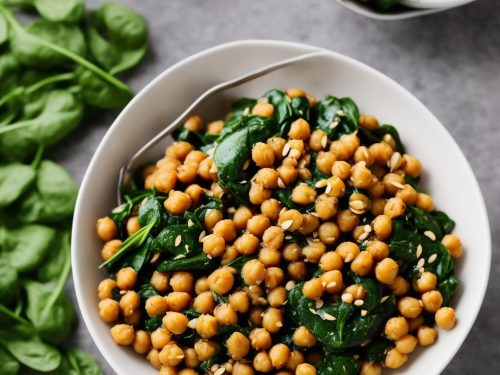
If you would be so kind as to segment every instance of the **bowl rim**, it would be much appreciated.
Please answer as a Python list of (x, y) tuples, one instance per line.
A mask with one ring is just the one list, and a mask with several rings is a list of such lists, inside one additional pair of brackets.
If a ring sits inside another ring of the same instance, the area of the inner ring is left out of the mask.
[[(249, 40), (239, 40), (217, 45), (206, 49), (180, 60), (163, 71), (146, 84), (127, 105), (114, 120), (101, 140), (88, 166), (81, 183), (75, 209), (72, 227), (72, 233), (76, 232), (80, 225), (78, 218), (84, 205), (82, 194), (89, 182), (90, 172), (98, 161), (98, 156), (102, 151), (106, 142), (111, 136), (111, 130), (118, 126), (128, 112), (146, 93), (166, 76), (180, 67), (205, 56), (235, 47), (248, 46), (289, 47), (304, 51), (324, 51), (330, 56), (336, 59), (365, 70), (376, 76), (391, 86), (395, 86), (406, 99), (415, 103), (426, 115), (431, 116), (439, 125), (439, 131), (450, 141), (450, 145), (461, 158), (458, 162), (463, 165), (470, 176), (473, 190), (480, 203), (479, 210), (485, 223), (483, 234), (485, 240), (486, 250), (486, 272), (480, 276), (480, 283), (481, 289), (476, 291), (480, 294), (477, 305), (473, 306), (472, 314), (473, 318), (462, 329), (461, 339), (450, 344), (451, 350), (447, 351), (446, 358), (437, 369), (436, 374), (442, 372), (456, 354), (464, 342), (477, 318), (480, 309), (483, 303), (488, 284), (491, 267), (491, 231), (485, 203), (478, 181), (471, 167), (461, 149), (448, 131), (430, 110), (406, 88), (388, 76), (366, 64), (348, 56), (320, 47), (304, 43), (276, 40), (270, 40), (248, 39)], [(81, 270), (77, 265), (77, 235), (72, 235), (71, 244), (72, 278), (74, 285), (76, 297), (79, 309), (86, 327), (93, 341), (105, 360), (116, 373), (120, 373), (119, 361), (110, 355), (104, 342), (98, 339), (99, 335), (89, 312), (91, 307), (85, 301), (81, 287)]]

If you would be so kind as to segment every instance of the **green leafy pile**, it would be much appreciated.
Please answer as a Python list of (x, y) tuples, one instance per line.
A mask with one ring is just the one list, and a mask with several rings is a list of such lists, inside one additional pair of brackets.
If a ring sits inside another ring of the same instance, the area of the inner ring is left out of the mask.
[[(64, 375), (71, 374), (96, 375), (102, 372), (90, 356), (79, 350), (64, 347), (64, 343), (72, 331), (75, 315), (73, 304), (63, 292), (71, 270), (70, 253), (70, 228), (78, 187), (65, 169), (50, 160), (43, 160), (43, 151), (61, 141), (80, 124), (85, 116), (103, 109), (117, 109), (123, 107), (132, 97), (132, 91), (115, 76), (132, 68), (141, 61), (147, 50), (147, 27), (141, 16), (117, 3), (107, 3), (96, 11), (86, 14), (83, 0), (17, 0), (9, 2), (0, 1), (0, 363), (0, 374), (5, 375), (18, 374), (22, 366), (41, 372)], [(29, 25), (20, 24), (13, 12), (21, 9), (38, 17)]]

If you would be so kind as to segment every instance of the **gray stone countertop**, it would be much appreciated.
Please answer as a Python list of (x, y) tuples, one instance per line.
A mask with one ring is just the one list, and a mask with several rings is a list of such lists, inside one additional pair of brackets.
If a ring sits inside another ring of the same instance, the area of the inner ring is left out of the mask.
[[(203, 0), (120, 0), (144, 14), (149, 24), (152, 48), (144, 63), (125, 79), (137, 92), (154, 77), (172, 64), (201, 50), (226, 42), (243, 39), (275, 39), (301, 42), (324, 47), (360, 60), (394, 79), (415, 94), (443, 123), (461, 147), (473, 168), (485, 198), (491, 225), (493, 245), (493, 255), (490, 281), (484, 304), (475, 325), (461, 349), (443, 374), (500, 374), (500, 317), (498, 313), (500, 294), (500, 205), (498, 199), (500, 195), (500, 127), (498, 114), (500, 105), (500, 0), (481, 0), (460, 8), (421, 18), (390, 22), (372, 20), (353, 13), (332, 0)], [(67, 167), (76, 179), (80, 181), (97, 146), (117, 113), (108, 113), (82, 125), (65, 143), (52, 152), (52, 156)], [(107, 375), (114, 373), (99, 353), (82, 322), (79, 322), (72, 340), (75, 344), (93, 354)], [(87, 6), (97, 8), (103, 0), (87, 0)], [(74, 292), (71, 284), (68, 289), (74, 299)]]

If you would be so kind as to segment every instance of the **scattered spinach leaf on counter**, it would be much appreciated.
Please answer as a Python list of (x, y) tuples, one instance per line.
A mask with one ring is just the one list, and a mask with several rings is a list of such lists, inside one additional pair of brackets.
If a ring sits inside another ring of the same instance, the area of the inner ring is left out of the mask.
[(10, 263), (6, 259), (0, 258), (0, 303), (5, 305), (9, 305), (17, 296), (19, 291), (19, 287), (18, 274), (16, 269), (12, 267)]
[(19, 373), (20, 369), (20, 363), (16, 360), (4, 349), (0, 346), (0, 361), (2, 368), (2, 374), (5, 375), (16, 375)]
[(12, 163), (10, 164), (0, 165), (0, 209), (8, 206), (18, 199), (29, 187), (34, 180), (36, 175), (34, 170), (31, 166), (18, 163)]
[(84, 15), (84, 0), (31, 0), (36, 9), (40, 14), (41, 16), (50, 21), (55, 22), (77, 23), (81, 21)]

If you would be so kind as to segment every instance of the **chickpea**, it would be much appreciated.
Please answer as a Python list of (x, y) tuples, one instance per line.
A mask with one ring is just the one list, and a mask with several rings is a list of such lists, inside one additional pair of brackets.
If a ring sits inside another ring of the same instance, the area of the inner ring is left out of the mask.
[(183, 292), (170, 292), (166, 298), (168, 305), (169, 310), (179, 312), (185, 310), (189, 305), (191, 301), (191, 296), (189, 293)]
[(260, 168), (272, 167), (275, 159), (275, 155), (272, 148), (267, 144), (259, 142), (253, 146), (252, 151), (252, 159)]
[(238, 291), (233, 293), (228, 297), (228, 301), (231, 307), (236, 311), (243, 314), (247, 313), (250, 307), (250, 301), (248, 295), (243, 291)]
[(363, 361), (360, 370), (359, 375), (381, 375), (382, 373), (382, 368), (380, 364), (375, 362)]
[(391, 146), (386, 143), (381, 142), (383, 143), (378, 143), (372, 144), (369, 148), (370, 151), (374, 158), (375, 163), (379, 165), (380, 166), (385, 166), (390, 159), (393, 153), (393, 150)]
[(295, 371), (295, 375), (316, 375), (317, 372), (315, 367), (312, 365), (307, 363), (303, 363), (298, 365)]
[(261, 205), (261, 212), (262, 214), (267, 216), (272, 222), (276, 222), (278, 220), (279, 214), (282, 208), (282, 207), (281, 203), (277, 200), (273, 198), (272, 198), (265, 200)]
[(194, 146), (187, 142), (183, 141), (178, 141), (180, 142), (175, 142), (165, 150), (167, 151), (165, 152), (166, 156), (176, 159), (182, 162), (191, 151), (194, 150)]
[(302, 250), (300, 246), (296, 243), (289, 243), (285, 244), (282, 250), (283, 257), (286, 261), (291, 262), (297, 261), (301, 259), (302, 255)]
[(155, 177), (154, 182), (154, 188), (158, 191), (162, 193), (168, 193), (174, 189), (176, 185), (177, 181), (177, 173), (175, 169), (171, 170), (172, 169), (164, 169), (162, 168), (156, 173), (150, 177)]
[(351, 173), (351, 168), (350, 164), (345, 161), (339, 161), (336, 161), (332, 164), (331, 171), (332, 176), (336, 177), (343, 181), (347, 180), (350, 177)]
[(208, 283), (208, 279), (206, 276), (202, 276), (196, 280), (195, 287), (195, 293), (198, 295), (204, 292), (210, 291), (209, 285)]
[(135, 310), (132, 314), (124, 317), (124, 322), (133, 326), (136, 326), (140, 324), (142, 316), (140, 310)]
[[(278, 249), (282, 246), (284, 239), (284, 232), (282, 228), (277, 226), (271, 226), (266, 229), (262, 235), (263, 243), (267, 246), (269, 250), (274, 250)], [(276, 251), (278, 255), (278, 263), (281, 254)], [(273, 256), (273, 259), (276, 259), (276, 256)], [(263, 249), (262, 248), (261, 253)], [(276, 264), (271, 264), (274, 265)]]
[(358, 122), (360, 126), (368, 130), (374, 130), (378, 128), (379, 127), (379, 123), (377, 119), (373, 116), (368, 114), (361, 116)]
[(165, 208), (169, 213), (174, 214), (182, 214), (190, 208), (192, 202), (190, 196), (185, 193), (180, 191), (176, 191), (172, 190), (169, 194), (168, 198), (165, 200), (164, 204)]
[(423, 325), (418, 328), (417, 334), (418, 344), (421, 346), (429, 346), (435, 343), (435, 342), (437, 338), (437, 331), (433, 328)]
[(309, 123), (305, 120), (301, 118), (300, 118), (296, 120), (290, 125), (290, 129), (288, 133), (288, 137), (291, 139), (300, 139), (306, 141), (311, 137), (311, 132)]
[(199, 163), (197, 172), (200, 177), (204, 180), (209, 181), (214, 181), (217, 177), (217, 170), (216, 165), (213, 159), (207, 157), (207, 158), (203, 160)]
[(259, 238), (254, 235), (250, 233), (244, 233), (243, 235), (236, 239), (234, 245), (239, 254), (246, 255), (250, 255), (255, 253), (258, 249), (260, 245)]
[(270, 348), (272, 344), (272, 341), (270, 333), (264, 328), (254, 328), (250, 333), (249, 337), (252, 348), (256, 350), (266, 350)]
[(315, 203), (315, 210), (316, 214), (319, 218), (323, 220), (327, 220), (335, 216), (337, 212), (338, 206), (338, 199), (334, 197), (330, 197), (324, 194), (319, 196)]
[(325, 291), (321, 278), (313, 278), (313, 279), (306, 281), (303, 286), (302, 291), (305, 297), (312, 299), (318, 299), (322, 297)]
[(328, 179), (328, 184), (326, 189), (325, 190), (325, 194), (329, 196), (338, 198), (339, 197), (343, 196), (345, 193), (345, 183), (339, 178), (334, 176)]
[(194, 348), (188, 348), (184, 350), (184, 362), (186, 367), (195, 369), (199, 366), (201, 362), (198, 358), (196, 352)]
[(137, 273), (134, 269), (130, 267), (126, 267), (119, 270), (116, 275), (116, 284), (120, 289), (125, 290), (129, 290), (133, 288), (136, 284), (137, 282)]
[(203, 314), (196, 319), (196, 330), (199, 335), (204, 338), (211, 338), (217, 334), (218, 326), (218, 322), (215, 317), (211, 315)]
[(120, 313), (120, 307), (118, 302), (109, 298), (107, 298), (100, 301), (98, 305), (99, 309), (99, 314), (102, 320), (106, 323), (112, 323), (116, 321), (119, 317)]
[(308, 205), (314, 202), (316, 198), (317, 194), (315, 190), (309, 186), (305, 184), (299, 184), (293, 189), (291, 197), (293, 202), (300, 205)]
[(284, 321), (283, 312), (279, 309), (270, 307), (263, 313), (262, 318), (262, 325), (265, 329), (271, 333), (277, 333), (283, 326)]
[(319, 151), (316, 160), (316, 166), (320, 172), (328, 176), (332, 175), (332, 169), (335, 162), (336, 164), (336, 158), (334, 153), (327, 151)]
[(220, 351), (220, 345), (212, 341), (204, 340), (199, 340), (195, 343), (194, 348), (200, 361), (205, 361), (209, 359), (214, 356), (214, 355)]
[(320, 277), (323, 285), (325, 285), (325, 289), (327, 293), (333, 294), (340, 293), (343, 288), (343, 280), (342, 273), (338, 270), (331, 270), (333, 271), (328, 271), (324, 273)]
[(249, 199), (251, 203), (255, 205), (259, 205), (263, 203), (267, 199), (271, 198), (272, 194), (272, 190), (268, 189), (266, 189), (260, 184), (256, 183), (252, 183), (250, 188), (249, 195)]
[(394, 348), (388, 351), (386, 355), (384, 362), (385, 367), (393, 369), (395, 369), (399, 368), (405, 364), (408, 359), (407, 355), (401, 353)]
[(206, 156), (202, 151), (196, 150), (192, 150), (194, 151), (189, 152), (185, 159), (184, 163), (188, 164), (190, 163), (194, 164), (198, 164), (206, 158)]
[(401, 199), (405, 204), (410, 205), (415, 205), (418, 198), (418, 194), (414, 188), (410, 185), (409, 184), (405, 184), (403, 188), (396, 193), (396, 197)]
[(437, 325), (441, 328), (447, 330), (449, 330), (453, 328), (455, 324), (456, 318), (455, 312), (453, 308), (447, 307), (442, 307), (437, 310), (437, 311), (435, 315), (435, 320)]
[(420, 274), (419, 278), (415, 280), (414, 286), (415, 290), (421, 293), (423, 293), (431, 291), (435, 289), (437, 285), (437, 279), (436, 275), (431, 272), (426, 271), (421, 274)]
[(145, 309), (149, 316), (163, 316), (169, 307), (169, 303), (168, 305), (167, 299), (161, 296), (152, 296), (147, 299), (145, 305)]
[(326, 244), (329, 245), (333, 245), (338, 239), (340, 235), (340, 230), (339, 226), (336, 222), (332, 221), (326, 221), (321, 224), (318, 229), (318, 235), (321, 241)]
[(375, 266), (375, 275), (378, 281), (384, 284), (390, 285), (395, 279), (399, 271), (399, 267), (397, 263), (393, 259), (389, 258), (385, 258)]
[(305, 263), (301, 261), (291, 262), (287, 267), (287, 270), (289, 275), (291, 279), (295, 281), (299, 281), (304, 280), (307, 275), (307, 269)]
[(346, 142), (342, 140), (336, 140), (338, 141), (333, 141), (330, 145), (330, 152), (334, 154), (337, 160), (340, 160), (345, 161), (350, 159), (353, 155), (355, 149), (347, 142)]
[(420, 208), (425, 211), (430, 212), (434, 210), (434, 204), (431, 196), (427, 194), (421, 193), (419, 193), (417, 197), (416, 206)]
[(273, 367), (278, 369), (281, 368), (286, 365), (290, 355), (290, 349), (284, 344), (280, 343), (273, 346), (269, 351), (269, 356), (271, 360)]
[[(199, 373), (193, 369), (185, 368), (178, 372), (178, 375), (199, 375)], [(163, 374), (158, 374), (161, 375)]]
[(362, 161), (357, 163), (353, 166), (351, 174), (350, 179), (354, 187), (361, 189), (366, 189), (370, 187), (372, 183), (372, 174), (370, 170), (366, 166), (366, 162)]
[[(360, 146), (355, 150), (354, 155), (354, 162), (357, 164), (361, 162), (364, 162), (364, 167), (368, 167), (372, 165), (374, 161), (374, 158), (369, 149), (365, 146)], [(371, 170), (370, 173), (371, 175)]]
[(393, 197), (393, 198), (388, 199), (384, 208), (384, 215), (392, 219), (403, 215), (405, 211), (406, 207), (406, 206), (402, 199), (397, 197)]
[(406, 335), (396, 340), (396, 345), (395, 347), (397, 351), (403, 354), (408, 354), (412, 352), (415, 348), (417, 344), (417, 338), (411, 335)]
[(169, 343), (163, 347), (159, 354), (159, 358), (162, 364), (166, 366), (177, 366), (183, 361), (184, 357), (184, 352), (179, 346), (174, 343)]
[(225, 191), (217, 182), (213, 182), (210, 186), (210, 190), (215, 198), (220, 199), (221, 199)]
[(113, 326), (110, 330), (112, 338), (116, 344), (124, 346), (132, 345), (134, 340), (135, 336), (134, 328), (130, 325), (124, 324), (118, 324)]
[(109, 278), (101, 281), (98, 286), (98, 298), (101, 300), (108, 299), (112, 298), (112, 291), (116, 286), (116, 282)]
[(151, 333), (151, 343), (153, 348), (159, 350), (161, 350), (164, 346), (172, 341), (172, 335), (169, 331), (164, 328), (160, 327)]
[(308, 235), (314, 232), (319, 228), (320, 224), (319, 218), (314, 215), (307, 213), (303, 215), (303, 219), (301, 227), (297, 230), (297, 232), (303, 235)]
[(370, 211), (372, 214), (375, 217), (383, 214), (386, 202), (386, 199), (382, 198), (376, 198), (372, 200), (371, 205)]
[(190, 184), (194, 182), (196, 179), (199, 165), (200, 164), (191, 162), (189, 163), (185, 163), (177, 168), (177, 180), (184, 184)]
[(408, 320), (410, 328), (410, 331), (413, 331), (417, 329), (425, 323), (425, 320), (423, 315), (420, 315), (419, 317), (412, 319), (410, 319)]
[(308, 328), (304, 326), (299, 326), (294, 332), (292, 338), (294, 344), (300, 347), (308, 348), (312, 347), (316, 345), (317, 341), (316, 337), (310, 332)]
[(284, 230), (292, 232), (298, 230), (302, 224), (303, 220), (303, 215), (299, 211), (294, 209), (290, 209), (280, 214), (279, 219), (279, 224)]
[(277, 172), (279, 176), (278, 185), (281, 189), (285, 186), (289, 186), (295, 182), (298, 176), (298, 172), (295, 166), (283, 164), (277, 168)]
[(256, 215), (249, 219), (247, 223), (247, 230), (252, 234), (256, 236), (261, 237), (263, 234), (270, 226), (271, 225), (270, 220), (267, 216), (260, 214), (262, 215)]
[(227, 265), (238, 258), (240, 255), (234, 245), (230, 246), (226, 246), (225, 252), (224, 253), (221, 257), (221, 265)]
[(287, 299), (287, 292), (285, 288), (283, 287), (277, 287), (270, 290), (267, 295), (267, 300), (270, 306), (273, 307), (279, 307), (285, 304)]
[(246, 228), (248, 220), (253, 216), (252, 212), (249, 207), (244, 206), (240, 206), (235, 212), (233, 216), (233, 221), (236, 228), (236, 229), (241, 230)]
[(146, 358), (155, 369), (160, 370), (161, 367), (161, 363), (159, 359), (159, 353), (157, 349), (151, 349), (147, 355), (147, 357)]
[(420, 162), (418, 159), (411, 155), (405, 154), (403, 157), (405, 164), (404, 170), (405, 174), (413, 178), (415, 178), (419, 176), (422, 170), (422, 167)]
[(242, 333), (238, 332), (234, 332), (227, 340), (226, 344), (228, 353), (233, 360), (238, 360), (244, 358), (248, 354), (250, 347), (250, 343), (248, 339)]
[(390, 288), (394, 296), (402, 296), (408, 293), (410, 286), (407, 280), (400, 276), (396, 276), (396, 277), (392, 283), (387, 286)]
[(207, 133), (210, 134), (216, 134), (216, 135), (220, 134), (224, 127), (224, 121), (220, 120), (218, 120), (216, 121), (210, 122), (207, 126)]
[(101, 251), (101, 255), (102, 259), (106, 261), (116, 254), (116, 253), (119, 249), (122, 243), (122, 241), (117, 239), (113, 240), (112, 240), (105, 243)]
[(463, 247), (461, 241), (459, 237), (455, 235), (447, 234), (442, 238), (441, 242), (446, 248), (450, 253), (451, 256), (456, 259), (461, 257), (463, 253)]
[(347, 263), (351, 262), (357, 257), (360, 252), (359, 246), (353, 242), (351, 242), (345, 241), (347, 242), (343, 242), (337, 246), (336, 251), (340, 256), (343, 260), (343, 261)]
[(421, 304), (419, 300), (413, 297), (406, 297), (401, 298), (398, 302), (398, 309), (402, 316), (406, 318), (416, 318), (421, 314), (423, 309)]
[(176, 271), (171, 275), (170, 280), (170, 285), (175, 292), (183, 292), (190, 293), (193, 289), (194, 279), (193, 275), (189, 272), (183, 271)]
[(193, 308), (198, 312), (202, 314), (207, 314), (213, 311), (213, 310), (215, 306), (215, 301), (211, 292), (207, 291), (200, 293), (194, 300), (193, 304)]
[(328, 271), (337, 270), (341, 270), (343, 266), (343, 259), (341, 255), (337, 252), (335, 251), (330, 251), (325, 253), (321, 256), (320, 261), (319, 263), (322, 270), (326, 272)]
[(228, 293), (232, 288), (234, 284), (234, 276), (228, 268), (219, 268), (212, 272), (208, 278), (208, 283), (211, 290), (221, 295)]
[(387, 239), (388, 239), (392, 232), (392, 221), (390, 217), (386, 215), (378, 215), (372, 222), (372, 226), (375, 233), (375, 234), (379, 240), (383, 241)]
[(272, 104), (268, 103), (266, 99), (262, 99), (257, 102), (257, 103), (252, 109), (252, 114), (256, 116), (265, 117), (272, 117), (274, 113), (274, 108)]
[(436, 290), (432, 290), (434, 291), (429, 291), (424, 293), (421, 298), (423, 305), (424, 309), (428, 312), (432, 313), (436, 313), (441, 307), (443, 303), (443, 298), (440, 292)]
[(389, 319), (386, 323), (384, 333), (390, 340), (395, 341), (408, 334), (409, 330), (409, 325), (407, 321), (404, 317), (398, 316), (400, 317), (394, 317)]
[(245, 363), (241, 362), (237, 362), (233, 364), (232, 375), (254, 375), (254, 371), (253, 367)]
[(160, 170), (165, 171), (170, 170), (170, 171), (174, 170), (179, 166), (182, 164), (179, 160), (170, 156), (165, 156), (165, 157), (161, 159), (156, 163), (156, 167)]
[[(225, 219), (227, 220), (222, 220), (217, 222), (214, 227), (213, 230), (214, 235), (221, 237), (222, 237), (224, 241), (230, 242), (234, 241), (237, 235), (236, 231), (236, 227), (233, 221), (229, 219)], [(220, 243), (220, 240), (216, 240), (219, 241)], [(205, 240), (206, 236), (204, 239)]]
[(98, 236), (100, 239), (107, 242), (112, 240), (116, 237), (117, 233), (117, 227), (115, 223), (111, 218), (107, 217), (103, 217), (103, 218), (98, 219), (96, 224), (96, 228)]
[(181, 334), (186, 331), (189, 321), (189, 320), (184, 314), (177, 312), (168, 311), (163, 318), (163, 324), (167, 330), (174, 334)]
[(203, 243), (203, 252), (208, 255), (212, 257), (217, 257), (222, 255), (225, 251), (225, 241), (223, 237), (219, 235), (215, 234), (211, 234), (204, 237), (202, 241)]
[(352, 232), (357, 225), (358, 225), (360, 220), (359, 216), (354, 213), (351, 210), (347, 209), (345, 210), (340, 210), (337, 215), (337, 218), (336, 216), (338, 226), (341, 232), (344, 233)]
[(322, 242), (318, 240), (311, 240), (310, 242), (309, 240), (309, 245), (305, 246), (302, 250), (303, 255), (304, 255), (308, 262), (317, 263), (319, 263), (322, 256), (325, 254), (326, 250), (326, 245)]
[[(295, 371), (298, 365), (299, 365), (305, 362), (305, 358), (303, 353), (297, 350), (293, 350), (290, 354), (286, 364), (285, 366), (287, 370)], [(280, 375), (282, 373), (290, 374), (291, 375), (291, 373), (283, 371), (280, 371)]]
[(148, 333), (146, 331), (142, 330), (137, 330), (135, 336), (133, 343), (133, 348), (136, 353), (140, 354), (144, 354), (149, 351), (151, 344), (150, 337)]
[(272, 371), (273, 367), (271, 360), (267, 352), (263, 351), (259, 351), (255, 356), (253, 360), (253, 365), (254, 369), (260, 372), (265, 373)]
[(313, 151), (317, 152), (322, 150), (326, 147), (328, 139), (327, 134), (324, 130), (317, 129), (313, 131), (309, 140), (309, 148)]
[(223, 214), (221, 210), (211, 209), (210, 209), (206, 211), (204, 221), (204, 225), (207, 230), (212, 230), (219, 221), (223, 220)]
[(380, 261), (388, 257), (390, 252), (390, 250), (388, 244), (384, 242), (377, 240), (371, 240), (373, 241), (369, 241), (366, 247), (366, 251), (370, 253), (374, 259), (376, 261)]
[(263, 168), (259, 170), (258, 171), (255, 176), (255, 182), (261, 184), (264, 188), (269, 189), (273, 189), (277, 187), (278, 185), (278, 179), (279, 177), (277, 171), (272, 168)]
[(284, 272), (280, 267), (269, 267), (266, 271), (265, 284), (267, 288), (272, 289), (273, 289), (279, 286), (283, 283), (284, 277), (285, 277)]
[(282, 158), (282, 152), (284, 147), (286, 143), (286, 140), (280, 137), (272, 137), (267, 140), (267, 144), (270, 146), (273, 151), (275, 155), (275, 160), (281, 160)]
[(288, 88), (286, 92), (287, 96), (291, 99), (298, 97), (306, 97), (306, 92), (302, 89), (294, 87), (290, 87), (292, 88)]
[(218, 324), (225, 325), (233, 325), (237, 323), (238, 317), (235, 310), (231, 305), (227, 304), (220, 304), (215, 308), (214, 313), (215, 319), (217, 320)]
[(374, 262), (372, 255), (367, 251), (361, 251), (351, 263), (351, 270), (356, 274), (361, 276), (365, 276), (369, 274), (372, 270)]

